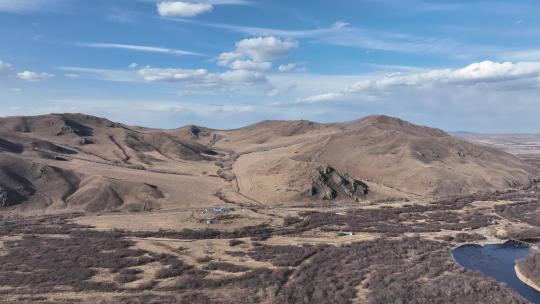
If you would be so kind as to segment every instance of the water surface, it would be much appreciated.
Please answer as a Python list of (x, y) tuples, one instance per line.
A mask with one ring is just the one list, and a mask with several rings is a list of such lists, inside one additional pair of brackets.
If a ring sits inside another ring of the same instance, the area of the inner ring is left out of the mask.
[(518, 292), (522, 296), (532, 302), (540, 304), (540, 293), (519, 280), (515, 272), (514, 267), (517, 260), (524, 259), (529, 253), (529, 247), (527, 246), (511, 242), (501, 244), (497, 244), (481, 246), (479, 245), (467, 245), (456, 248), (453, 252), (454, 259), (462, 266), (468, 269), (481, 272), (486, 275), (493, 278)]

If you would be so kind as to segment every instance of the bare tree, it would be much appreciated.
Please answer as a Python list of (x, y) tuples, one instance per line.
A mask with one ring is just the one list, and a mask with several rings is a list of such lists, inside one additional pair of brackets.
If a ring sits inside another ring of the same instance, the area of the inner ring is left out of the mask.
[(0, 190), (0, 207), (7, 207), (9, 203), (8, 200), (7, 191), (5, 190)]

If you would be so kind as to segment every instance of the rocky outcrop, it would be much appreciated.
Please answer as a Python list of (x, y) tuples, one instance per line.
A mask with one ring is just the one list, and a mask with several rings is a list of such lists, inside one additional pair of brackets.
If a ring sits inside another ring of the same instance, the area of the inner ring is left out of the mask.
[(330, 166), (326, 165), (318, 168), (315, 173), (311, 187), (308, 191), (310, 196), (319, 196), (320, 199), (327, 200), (333, 200), (339, 197), (358, 198), (367, 195), (369, 191), (369, 187), (363, 182), (341, 173), (332, 167)]

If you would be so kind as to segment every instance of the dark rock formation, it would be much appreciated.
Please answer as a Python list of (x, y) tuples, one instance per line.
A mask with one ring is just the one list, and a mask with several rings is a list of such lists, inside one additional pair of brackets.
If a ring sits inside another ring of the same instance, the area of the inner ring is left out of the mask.
[(360, 181), (338, 171), (330, 166), (326, 165), (317, 169), (317, 170), (314, 174), (314, 179), (311, 187), (308, 191), (309, 195), (314, 196), (319, 195), (322, 200), (333, 200), (339, 197), (348, 197), (356, 198), (364, 196), (368, 194), (369, 188), (364, 182)]

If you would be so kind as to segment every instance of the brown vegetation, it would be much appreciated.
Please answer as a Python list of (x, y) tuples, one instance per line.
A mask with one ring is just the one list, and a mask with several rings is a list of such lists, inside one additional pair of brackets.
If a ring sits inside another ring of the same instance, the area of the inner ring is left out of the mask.
[[(540, 238), (540, 188), (537, 182), (529, 184), (529, 166), (510, 155), (455, 139), (443, 132), (380, 115), (345, 124), (320, 124), (309, 122), (267, 122), (231, 131), (219, 131), (193, 126), (167, 131), (128, 126), (81, 114), (57, 114), (30, 118), (19, 117), (0, 120), (0, 302), (111, 303), (517, 303), (525, 303), (516, 293), (481, 275), (456, 266), (449, 251), (457, 244), (501, 237), (524, 239)], [(105, 218), (113, 225), (97, 228), (75, 224), (78, 214), (24, 217), (20, 215), (67, 212), (84, 210), (87, 224), (96, 225)], [(523, 262), (529, 275), (539, 277), (536, 255)], [(126, 229), (109, 229), (135, 217), (142, 220)], [(152, 214), (157, 221), (168, 218), (154, 228), (146, 226)], [(426, 199), (433, 194), (455, 195)], [(151, 214), (133, 212), (151, 211), (163, 209)], [(479, 190), (498, 190), (471, 194)], [(463, 181), (463, 173), (472, 177)]]
[(540, 286), (540, 253), (535, 251), (530, 254), (523, 260), (519, 261), (517, 264), (521, 273), (528, 279), (538, 286)]

